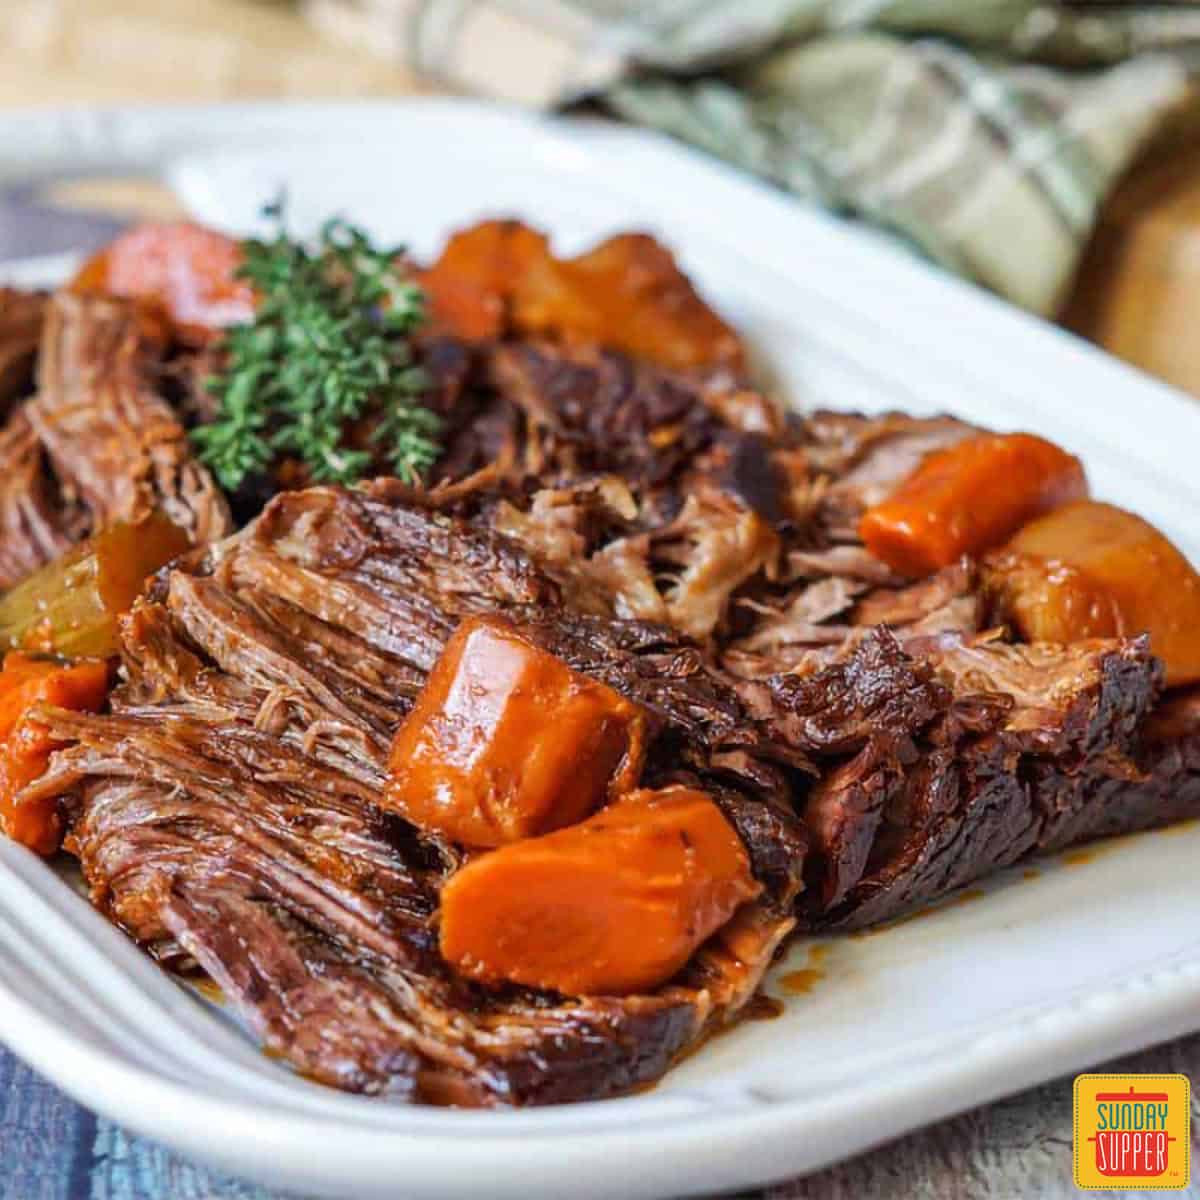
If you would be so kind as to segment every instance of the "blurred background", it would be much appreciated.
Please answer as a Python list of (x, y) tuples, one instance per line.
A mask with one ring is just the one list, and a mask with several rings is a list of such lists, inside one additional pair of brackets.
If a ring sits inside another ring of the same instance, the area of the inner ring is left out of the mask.
[[(5, 0), (0, 6), (0, 104), (8, 108), (302, 97), (400, 96), (446, 89), (471, 90), (551, 108), (584, 97), (610, 113), (672, 132), (809, 197), (890, 228), (936, 261), (1075, 329), (1152, 373), (1200, 396), (1200, 343), (1193, 317), (1200, 297), (1200, 124), (1194, 119), (1200, 26), (1196, 6), (1002, 0), (815, 0), (634, 4), (625, 0), (281, 0)], [(172, 212), (172, 199), (146, 180), (78, 179), (42, 188), (33, 200), (77, 213), (109, 213), (117, 220)], [(965, 216), (962, 171), (995, 176)]]

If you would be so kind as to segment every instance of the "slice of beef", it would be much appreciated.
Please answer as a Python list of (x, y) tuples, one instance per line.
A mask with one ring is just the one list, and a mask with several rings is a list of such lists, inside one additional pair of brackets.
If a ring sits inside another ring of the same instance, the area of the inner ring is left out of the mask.
[(60, 556), (80, 536), (86, 517), (78, 509), (60, 502), (54, 482), (48, 470), (41, 444), (23, 406), (13, 414), (0, 434), (0, 589), (8, 588), (33, 571)]
[[(70, 845), (79, 856), (95, 903), (161, 960), (181, 969), (195, 963), (219, 982), (266, 1045), (305, 1072), (336, 1086), (404, 1099), (463, 1104), (531, 1104), (614, 1094), (659, 1076), (682, 1050), (743, 1007), (791, 927), (806, 845), (783, 769), (763, 753), (764, 729), (699, 651), (666, 626), (573, 613), (560, 607), (557, 586), (509, 541), (484, 525), (448, 516), (393, 482), (355, 491), (323, 488), (278, 496), (251, 529), (214, 547), (197, 573), (177, 569), (164, 575), (124, 623), (124, 680), (107, 715), (43, 713), (63, 748), (31, 793), (62, 798), (74, 812)], [(701, 948), (679, 977), (652, 995), (580, 999), (516, 989), (489, 992), (453, 976), (436, 953), (439, 887), (462, 858), (461, 848), (427, 836), (378, 806), (391, 736), (453, 627), (468, 612), (503, 610), (548, 650), (646, 706), (653, 718), (646, 780), (654, 784), (684, 777), (709, 789), (743, 837), (766, 894)]]
[(91, 514), (94, 527), (137, 519), (157, 507), (189, 533), (198, 545), (226, 535), (232, 529), (227, 506), (209, 474), (192, 456), (183, 426), (153, 385), (155, 346), (134, 308), (116, 300), (59, 293), (48, 304), (38, 367), (38, 394), (27, 411), (66, 496), (78, 498)]
[(32, 388), (34, 363), (41, 335), (46, 298), (43, 293), (22, 291), (10, 288), (0, 287), (0, 413), (6, 413), (13, 401), (27, 395)]
[[(1112, 800), (1139, 776), (1133, 760), (1138, 727), (1152, 708), (1162, 673), (1145, 641), (1080, 643), (1069, 647), (1025, 647), (948, 635), (912, 667), (918, 673), (930, 672), (940, 689), (940, 702), (931, 719), (883, 722), (855, 759), (825, 776), (813, 791), (806, 814), (817, 853), (809, 878), (821, 884), (819, 908), (807, 901), (807, 910), (820, 925), (854, 928), (886, 920), (1037, 851), (1095, 835), (1104, 821), (1099, 796)], [(1125, 829), (1140, 828), (1141, 819), (1124, 810), (1115, 820)], [(830, 670), (807, 682), (814, 690)]]
[(777, 742), (805, 755), (816, 777), (809, 785), (795, 783), (811, 845), (801, 903), (803, 921), (819, 926), (855, 928), (889, 919), (1031, 853), (1120, 828), (1135, 829), (1146, 823), (1133, 799), (1120, 799), (1145, 778), (1137, 738), (1161, 684), (1161, 669), (1143, 639), (1032, 647), (1004, 644), (993, 634), (925, 631), (923, 609), (951, 609), (970, 573), (954, 567), (941, 576), (893, 593), (886, 601), (893, 616), (917, 621), (894, 635), (884, 627), (850, 630), (797, 670), (782, 675), (744, 670), (746, 658), (728, 650), (723, 657), (739, 694)]
[(1115, 764), (1111, 777), (1098, 779), (1046, 769), (1039, 782), (1044, 794), (1054, 802), (1046, 806), (1045, 821), (1039, 840), (1039, 848), (1051, 853), (1088, 840), (1163, 826), (1200, 816), (1200, 690), (1192, 689), (1167, 697), (1137, 729), (1129, 761)]
[(73, 835), (97, 903), (163, 961), (179, 968), (193, 960), (221, 985), (265, 1044), (307, 1073), (331, 1085), (402, 1099), (469, 1104), (534, 1103), (608, 1094), (657, 1075), (710, 1018), (709, 997), (680, 989), (624, 1000), (567, 1000), (516, 992), (499, 996), (468, 987), (445, 972), (437, 955), (433, 919), (442, 860), (433, 847), (414, 843), (414, 833), (376, 808), (371, 789), (297, 748), (243, 725), (215, 725), (175, 716), (166, 730), (159, 715), (138, 718), (115, 715), (106, 719), (60, 717), (56, 729), (76, 743), (56, 764), (57, 780), (77, 779), (83, 807)]

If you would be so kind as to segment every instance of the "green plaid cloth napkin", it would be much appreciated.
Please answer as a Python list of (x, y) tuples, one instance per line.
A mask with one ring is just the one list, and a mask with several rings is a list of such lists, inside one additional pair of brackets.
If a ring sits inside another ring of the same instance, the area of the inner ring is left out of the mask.
[(664, 130), (801, 195), (897, 232), (942, 264), (1040, 313), (1056, 313), (1103, 198), (1120, 173), (1163, 125), (1196, 107), (1200, 77), (1200, 5), (1021, 0), (307, 0), (318, 22), (401, 57), (418, 69), (461, 88), (539, 106), (556, 106), (591, 97), (625, 118)]

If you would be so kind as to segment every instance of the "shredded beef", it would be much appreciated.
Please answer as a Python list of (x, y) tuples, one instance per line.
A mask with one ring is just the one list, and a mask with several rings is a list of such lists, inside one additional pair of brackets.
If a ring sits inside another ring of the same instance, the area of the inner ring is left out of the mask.
[(833, 541), (855, 542), (859, 518), (866, 509), (882, 500), (919, 465), (924, 456), (948, 447), (979, 432), (978, 428), (949, 416), (915, 418), (902, 413), (886, 413), (873, 418), (851, 413), (815, 412), (802, 421), (802, 440), (811, 468), (829, 482), (822, 494), (816, 521)]
[(21, 398), (32, 389), (34, 362), (40, 338), (46, 298), (42, 293), (24, 292), (15, 289), (0, 287), (0, 413), (6, 413), (13, 401)]
[(39, 358), (37, 396), (26, 408), (64, 493), (78, 498), (89, 511), (95, 528), (121, 520), (136, 520), (157, 507), (189, 533), (198, 545), (226, 535), (232, 528), (226, 503), (207, 471), (192, 458), (183, 426), (153, 386), (150, 345), (135, 309), (119, 301), (60, 293), (49, 302)]
[(86, 517), (77, 507), (62, 502), (46, 463), (42, 446), (23, 407), (13, 414), (0, 434), (0, 588), (10, 587), (28, 574), (63, 554), (81, 533)]
[[(469, 1104), (539, 1103), (616, 1093), (659, 1075), (683, 1048), (744, 1005), (793, 921), (806, 844), (783, 770), (761, 754), (765, 731), (700, 652), (667, 626), (572, 613), (559, 607), (558, 587), (507, 539), (487, 528), (416, 505), (405, 488), (386, 483), (360, 492), (326, 488), (278, 496), (249, 531), (214, 547), (200, 572), (170, 571), (124, 623), (124, 676), (108, 716), (45, 713), (54, 736), (68, 743), (35, 789), (67, 799), (75, 813), (71, 839), (96, 903), (165, 963), (199, 965), (223, 986), (265, 1042), (300, 1069), (337, 1086), (400, 1098)], [(517, 990), (489, 993), (453, 977), (436, 954), (436, 907), (441, 882), (462, 858), (458, 848), (423, 834), (377, 807), (390, 737), (452, 629), (463, 614), (503, 610), (546, 649), (646, 706), (655, 732), (645, 775), (654, 783), (687, 777), (708, 788), (742, 836), (767, 894), (700, 950), (681, 976), (652, 996), (574, 999)]]

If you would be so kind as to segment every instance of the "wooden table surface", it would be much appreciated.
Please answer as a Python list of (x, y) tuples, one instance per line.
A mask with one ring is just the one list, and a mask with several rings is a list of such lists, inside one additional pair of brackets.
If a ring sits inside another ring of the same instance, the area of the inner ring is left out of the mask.
[[(418, 82), (397, 67), (328, 43), (277, 2), (241, 0), (0, 0), (0, 105), (23, 106), (326, 95), (404, 95), (420, 88)], [(1193, 322), (1200, 291), (1200, 152), (1134, 176), (1110, 206), (1067, 314), (1070, 325), (1200, 395), (1200, 341)], [(939, 1200), (1008, 1200), (1023, 1197), (1065, 1198), (1078, 1194), (1071, 1183), (1071, 1080), (1061, 1080), (935, 1126), (799, 1182), (769, 1190), (769, 1197), (823, 1200), (916, 1196)], [(80, 1108), (5, 1052), (0, 1053), (0, 1198), (15, 1200), (266, 1200), (268, 1192), (197, 1166)], [(161, 211), (172, 202), (155, 189), (75, 184), (64, 198), (70, 204), (130, 212)], [(1200, 1084), (1199, 1035), (1145, 1053), (1120, 1064), (1120, 1070), (1187, 1073)], [(1193, 1141), (1200, 1159), (1200, 1107), (1194, 1098)], [(1185, 1194), (1200, 1198), (1200, 1182)]]

